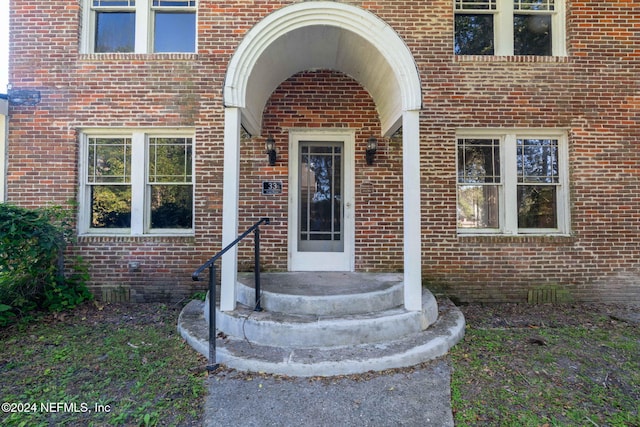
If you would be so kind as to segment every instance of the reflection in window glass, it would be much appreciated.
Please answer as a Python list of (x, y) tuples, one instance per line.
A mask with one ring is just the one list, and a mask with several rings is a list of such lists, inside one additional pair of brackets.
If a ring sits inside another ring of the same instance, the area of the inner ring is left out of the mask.
[(458, 228), (472, 228), (487, 229), (492, 228), (497, 229), (499, 226), (499, 190), (497, 185), (460, 185), (458, 188)]
[(88, 159), (88, 181), (105, 183), (109, 182), (128, 183), (131, 172), (131, 138), (92, 138), (89, 140)]
[(129, 228), (131, 224), (131, 188), (130, 184), (131, 168), (131, 138), (89, 138), (88, 154), (87, 182), (91, 187), (90, 208), (91, 216), (91, 228)]
[(494, 18), (492, 14), (457, 14), (455, 17), (455, 54), (462, 55), (494, 55)]
[(558, 141), (554, 139), (517, 139), (517, 157), (518, 183), (559, 183), (558, 160)]
[(500, 183), (500, 170), (499, 139), (460, 139), (458, 142), (458, 181), (461, 183)]
[(557, 228), (557, 195), (559, 180), (558, 145), (558, 141), (554, 139), (517, 139), (518, 199), (518, 228)]
[(496, 0), (455, 0), (455, 11), (462, 10), (496, 10)]
[(533, 15), (514, 15), (514, 55), (527, 55), (548, 56), (552, 55), (551, 15), (546, 15), (537, 14)]
[(135, 12), (101, 12), (96, 12), (95, 43), (95, 52), (101, 53), (110, 52), (133, 52), (135, 47)]
[(557, 190), (556, 186), (518, 185), (518, 228), (543, 228), (554, 229), (558, 227), (557, 218)]
[(191, 229), (193, 225), (192, 207), (193, 205), (193, 191), (191, 185), (153, 185), (151, 188), (151, 228), (156, 229), (162, 228), (181, 229)]
[(91, 228), (131, 228), (131, 185), (93, 185), (91, 188)]
[(500, 139), (458, 139), (458, 228), (499, 228), (499, 189), (501, 184), (500, 159)]
[(555, 8), (555, 0), (514, 0), (514, 10), (521, 10), (544, 11), (553, 11)]
[(155, 12), (154, 47), (154, 52), (195, 52), (195, 33), (196, 17), (195, 13), (174, 12), (170, 11), (162, 12)]
[(191, 229), (193, 225), (192, 149), (192, 138), (149, 138), (149, 149), (148, 181), (150, 189), (149, 199), (151, 228)]

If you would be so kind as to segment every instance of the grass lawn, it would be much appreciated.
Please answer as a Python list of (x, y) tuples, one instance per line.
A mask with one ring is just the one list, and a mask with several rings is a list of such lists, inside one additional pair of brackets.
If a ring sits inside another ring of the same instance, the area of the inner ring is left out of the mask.
[[(8, 403), (0, 414), (0, 426), (113, 426), (122, 425), (201, 426), (207, 361), (185, 344), (175, 331), (180, 308), (161, 304), (110, 304), (88, 303), (68, 313), (44, 316), (34, 322), (0, 329), (0, 403)], [(608, 314), (608, 307), (603, 305), (539, 306), (501, 304), (463, 306), (467, 327), (465, 338), (451, 350), (449, 358), (452, 366), (452, 405), (456, 426), (640, 426), (640, 325), (620, 320)]]
[(468, 324), (464, 340), (452, 349), (452, 404), (456, 426), (618, 426), (623, 427), (640, 426), (640, 328), (637, 323), (616, 320), (606, 314), (608, 308), (601, 306), (534, 306), (500, 305), (485, 307), (462, 307)]
[(180, 338), (176, 331), (179, 308), (159, 304), (101, 305), (97, 303), (89, 303), (69, 313), (45, 316), (32, 323), (0, 329), (0, 402), (4, 404), (0, 413), (0, 426), (32, 426), (178, 425), (183, 426), (200, 425), (204, 394), (204, 360)]

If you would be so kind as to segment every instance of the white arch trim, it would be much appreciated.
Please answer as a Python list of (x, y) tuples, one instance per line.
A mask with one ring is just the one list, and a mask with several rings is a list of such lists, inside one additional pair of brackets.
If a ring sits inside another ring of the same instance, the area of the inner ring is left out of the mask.
[[(251, 106), (249, 89), (254, 73), (265, 72), (255, 68), (264, 53), (281, 37), (298, 29), (314, 26), (325, 26), (338, 28), (354, 34), (371, 44), (378, 55), (382, 56), (396, 83), (393, 87), (400, 92), (383, 94), (379, 97), (397, 97), (398, 101), (393, 111), (384, 112), (381, 120), (385, 134), (400, 126), (402, 111), (421, 109), (421, 85), (415, 62), (407, 46), (395, 31), (384, 21), (369, 11), (354, 6), (328, 1), (313, 1), (300, 3), (282, 8), (267, 16), (249, 31), (239, 45), (228, 67), (224, 88), (224, 104), (228, 107), (237, 107), (242, 109), (244, 126), (253, 134), (261, 134), (261, 118), (263, 105)], [(368, 82), (360, 81), (366, 88)], [(376, 99), (376, 103), (380, 104), (380, 99)], [(351, 76), (359, 80), (359, 76)]]

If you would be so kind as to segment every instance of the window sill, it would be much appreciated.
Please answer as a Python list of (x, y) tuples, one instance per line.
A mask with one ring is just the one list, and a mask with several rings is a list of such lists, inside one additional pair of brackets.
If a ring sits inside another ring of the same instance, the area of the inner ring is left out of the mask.
[(96, 62), (121, 61), (192, 61), (198, 58), (198, 53), (131, 53), (114, 52), (110, 53), (91, 53), (79, 54), (79, 61)]
[(470, 234), (458, 233), (459, 240), (468, 243), (535, 243), (558, 244), (569, 244), (575, 242), (575, 236), (568, 234), (520, 234), (516, 235), (496, 234)]
[(124, 242), (139, 241), (143, 240), (148, 241), (156, 241), (160, 242), (182, 240), (180, 239), (189, 240), (193, 240), (195, 236), (193, 233), (187, 234), (150, 234), (140, 235), (120, 234), (93, 233), (89, 234), (82, 234), (78, 236), (78, 243), (85, 243), (108, 242)]
[(485, 62), (494, 63), (498, 62), (511, 63), (569, 63), (569, 56), (546, 56), (524, 55), (499, 56), (495, 55), (454, 55), (453, 62), (463, 63), (474, 62)]

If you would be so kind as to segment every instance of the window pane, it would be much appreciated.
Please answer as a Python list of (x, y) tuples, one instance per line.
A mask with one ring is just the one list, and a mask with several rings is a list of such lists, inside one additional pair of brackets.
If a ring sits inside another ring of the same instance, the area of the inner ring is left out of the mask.
[(188, 183), (192, 182), (192, 142), (191, 138), (149, 138), (149, 171), (148, 182), (177, 183)]
[(556, 196), (557, 190), (557, 186), (553, 185), (540, 186), (528, 185), (518, 185), (518, 228), (557, 228), (557, 200)]
[(156, 7), (162, 6), (169, 7), (196, 7), (196, 0), (153, 0), (153, 6)]
[(496, 10), (496, 0), (455, 0), (455, 10)]
[(93, 185), (91, 188), (91, 227), (96, 228), (130, 228), (131, 224), (131, 187), (127, 185), (114, 185), (110, 186), (102, 185)]
[(90, 138), (88, 150), (88, 182), (95, 183), (129, 183), (131, 172), (131, 140), (128, 138)]
[(458, 189), (458, 228), (499, 228), (499, 186), (495, 185), (461, 185)]
[(157, 11), (155, 14), (154, 47), (154, 52), (195, 52), (195, 27), (196, 17), (195, 13), (169, 12), (171, 11), (163, 12)]
[(532, 15), (515, 15), (514, 16), (514, 55), (529, 55), (548, 56), (552, 55), (551, 16), (538, 14)]
[(135, 6), (135, 0), (93, 0), (93, 6), (96, 7), (124, 7), (131, 6), (131, 7)]
[(555, 0), (514, 0), (514, 10), (520, 10), (543, 11), (553, 11), (555, 7)]
[(494, 33), (493, 14), (457, 14), (455, 17), (455, 44), (454, 48), (455, 54), (462, 55), (494, 55)]
[(558, 160), (558, 141), (550, 139), (517, 139), (517, 157), (518, 183), (559, 183)]
[(192, 185), (153, 185), (151, 188), (151, 228), (175, 228), (188, 229), (192, 228), (193, 214)]
[(110, 52), (133, 52), (135, 45), (135, 12), (96, 12), (95, 51), (99, 53)]
[(500, 183), (500, 158), (499, 145), (500, 141), (497, 139), (458, 139), (458, 182), (463, 183)]

